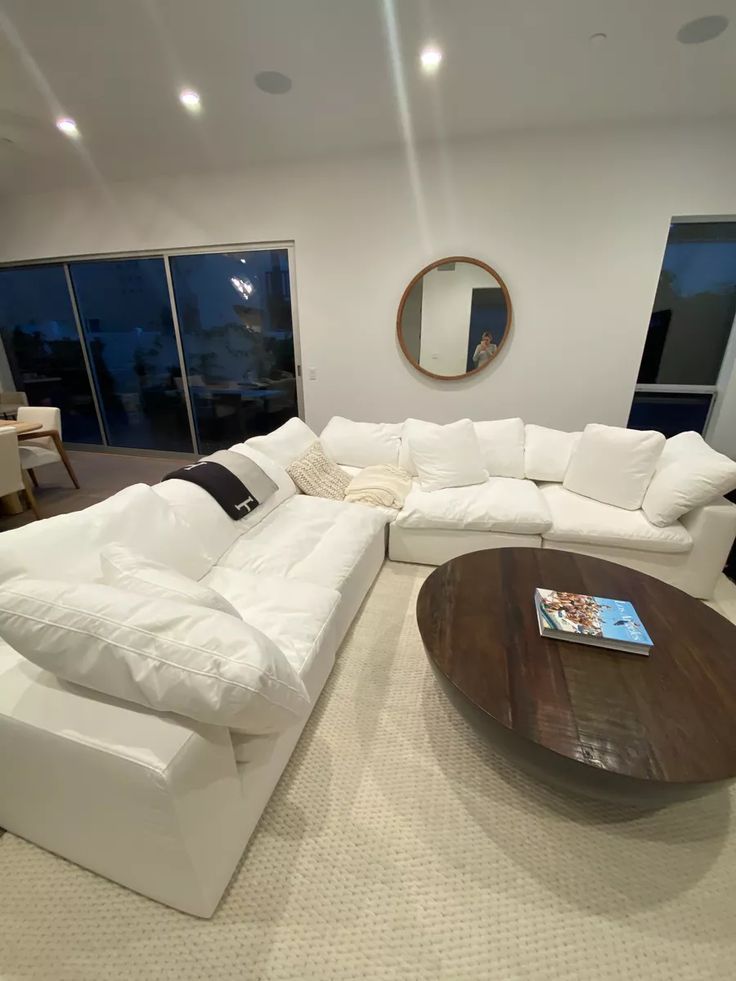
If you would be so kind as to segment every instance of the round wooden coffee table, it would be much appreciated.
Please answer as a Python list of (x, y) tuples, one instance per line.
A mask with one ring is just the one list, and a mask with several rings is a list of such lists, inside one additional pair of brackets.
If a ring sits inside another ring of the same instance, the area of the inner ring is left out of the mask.
[[(652, 806), (702, 794), (736, 779), (736, 627), (705, 604), (656, 579), (617, 564), (572, 553), (547, 549), (506, 548), (469, 553), (434, 570), (422, 586), (417, 603), (418, 626), (432, 667), (452, 702), (520, 765), (545, 780), (588, 795)], [(540, 637), (534, 601), (537, 586), (631, 601), (655, 644), (649, 656), (619, 653)]]

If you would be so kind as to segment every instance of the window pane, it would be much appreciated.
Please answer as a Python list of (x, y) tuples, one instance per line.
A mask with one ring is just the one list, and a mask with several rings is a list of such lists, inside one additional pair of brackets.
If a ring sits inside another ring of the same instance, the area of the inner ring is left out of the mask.
[(189, 452), (193, 450), (184, 396), (164, 266), (162, 258), (72, 262), (70, 269), (81, 319), (96, 378), (97, 389), (110, 444), (114, 446)]
[(629, 428), (640, 430), (656, 430), (668, 437), (684, 432), (692, 430), (703, 434), (713, 396), (709, 394), (649, 392), (640, 392), (635, 394), (628, 424)]
[(55, 406), (61, 409), (63, 439), (69, 442), (100, 444), (102, 440), (63, 267), (58, 265), (0, 269), (0, 333), (17, 390), (25, 391), (30, 405)]
[(296, 376), (288, 258), (287, 249), (173, 256), (170, 263), (200, 450), (206, 453), (273, 430), (297, 412)]
[(715, 384), (736, 311), (736, 223), (728, 222), (677, 223), (671, 227), (638, 379), (640, 383), (686, 384)]

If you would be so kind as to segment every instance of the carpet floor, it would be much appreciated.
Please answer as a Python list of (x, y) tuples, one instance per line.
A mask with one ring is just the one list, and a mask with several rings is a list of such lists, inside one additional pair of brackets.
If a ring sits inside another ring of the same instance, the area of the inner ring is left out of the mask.
[(438, 688), (427, 664), (413, 615), (417, 592), (429, 569), (386, 563), (349, 635), (323, 695), (214, 919), (203, 922), (149, 901), (8, 834), (0, 840), (0, 976), (3, 980), (212, 979), (219, 981), (406, 979), (575, 979), (581, 981), (733, 979), (736, 965), (736, 825), (731, 816), (734, 795), (726, 792), (646, 814), (558, 795), (515, 771), (453, 709)]

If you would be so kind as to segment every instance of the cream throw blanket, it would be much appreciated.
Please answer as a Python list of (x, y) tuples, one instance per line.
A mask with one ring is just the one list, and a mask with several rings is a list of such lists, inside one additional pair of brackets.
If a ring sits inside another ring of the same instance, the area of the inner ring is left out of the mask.
[(388, 507), (398, 510), (402, 508), (406, 497), (411, 487), (411, 477), (407, 471), (395, 465), (373, 465), (365, 468), (352, 479), (347, 489), (344, 500), (354, 503)]

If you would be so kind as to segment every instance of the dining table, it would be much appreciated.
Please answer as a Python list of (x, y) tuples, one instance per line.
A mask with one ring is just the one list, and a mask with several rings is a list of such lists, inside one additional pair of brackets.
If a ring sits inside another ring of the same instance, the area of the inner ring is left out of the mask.
[[(66, 469), (75, 487), (79, 489), (80, 485), (62, 442), (59, 432), (54, 429), (44, 429), (41, 422), (23, 422), (0, 420), (0, 433), (4, 430), (14, 430), (20, 443), (27, 439), (48, 437), (52, 440), (62, 463)], [(4, 496), (0, 501), (0, 511), (9, 514), (17, 514), (25, 510), (18, 493)], [(35, 476), (31, 470), (31, 478), (36, 485)]]
[(11, 429), (15, 431), (19, 438), (24, 435), (32, 432), (34, 433), (42, 428), (42, 424), (38, 422), (19, 423), (19, 422), (12, 420), (0, 420), (0, 431), (8, 429)]

